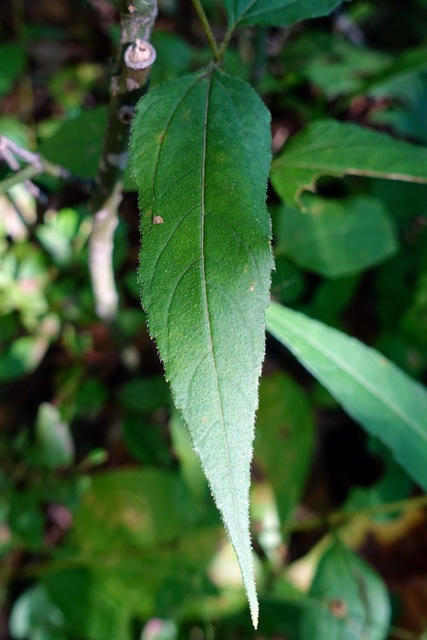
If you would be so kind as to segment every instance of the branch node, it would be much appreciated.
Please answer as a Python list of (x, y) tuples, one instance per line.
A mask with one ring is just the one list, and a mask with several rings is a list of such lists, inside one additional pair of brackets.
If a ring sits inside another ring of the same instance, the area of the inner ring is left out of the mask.
[(122, 105), (118, 110), (118, 117), (121, 122), (125, 124), (130, 124), (132, 121), (135, 114), (135, 107), (130, 105)]
[(125, 52), (124, 57), (125, 64), (131, 69), (138, 70), (146, 69), (152, 66), (156, 58), (156, 52), (153, 46), (148, 41), (136, 39), (136, 41), (128, 46)]

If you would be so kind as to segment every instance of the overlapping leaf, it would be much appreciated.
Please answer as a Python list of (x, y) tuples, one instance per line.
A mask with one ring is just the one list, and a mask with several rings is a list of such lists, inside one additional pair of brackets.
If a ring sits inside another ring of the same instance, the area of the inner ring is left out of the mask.
[(306, 368), (321, 382), (340, 403), (346, 411), (370, 433), (378, 438), (389, 448), (410, 477), (427, 490), (427, 390), (375, 350), (344, 334), (300, 313), (272, 303), (267, 312), (267, 329), (279, 340), (288, 347)]
[(423, 183), (427, 183), (427, 149), (396, 140), (384, 134), (365, 129), (356, 125), (329, 120), (312, 123), (300, 134), (284, 145), (283, 153), (273, 162), (271, 176), (274, 188), (288, 206), (301, 206), (299, 196), (305, 190), (314, 190), (318, 178), (324, 175), (341, 177), (347, 174)]
[(254, 25), (286, 26), (307, 19), (327, 15), (335, 9), (343, 0), (223, 0), (230, 24), (237, 26)]
[(143, 305), (147, 311), (150, 330), (156, 341), (176, 403), (186, 422), (238, 557), (255, 625), (257, 620), (257, 606), (248, 521), (249, 477), (258, 381), (264, 350), (264, 310), (267, 305), (271, 265), (270, 228), (265, 199), (270, 157), (269, 112), (248, 85), (215, 70), (184, 77), (155, 89), (143, 99), (135, 118), (131, 147), (133, 172), (140, 198), (142, 240), (140, 272)]

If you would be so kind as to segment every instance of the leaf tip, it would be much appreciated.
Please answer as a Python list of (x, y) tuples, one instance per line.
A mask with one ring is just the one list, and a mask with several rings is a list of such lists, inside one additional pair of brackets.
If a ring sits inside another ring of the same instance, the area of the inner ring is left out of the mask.
[(259, 612), (259, 604), (257, 599), (255, 599), (255, 601), (251, 603), (250, 602), (251, 617), (253, 626), (256, 631), (258, 626)]

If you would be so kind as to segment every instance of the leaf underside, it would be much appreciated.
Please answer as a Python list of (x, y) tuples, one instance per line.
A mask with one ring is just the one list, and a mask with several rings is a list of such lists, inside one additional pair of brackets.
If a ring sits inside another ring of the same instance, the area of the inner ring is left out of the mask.
[(153, 90), (141, 102), (134, 121), (131, 145), (132, 171), (139, 193), (142, 238), (139, 274), (143, 305), (146, 310), (151, 334), (156, 340), (175, 401), (185, 420), (239, 561), (255, 626), (258, 612), (249, 529), (249, 487), (258, 381), (264, 353), (265, 309), (269, 301), (270, 272), (272, 267), (269, 216), (265, 206), (266, 188), (270, 159), (270, 115), (260, 99), (248, 85), (214, 70), (183, 77)]
[(307, 19), (327, 15), (333, 11), (343, 0), (222, 0), (230, 23), (236, 26), (253, 25), (286, 26)]
[(380, 439), (392, 452), (407, 474), (425, 490), (427, 489), (427, 390), (379, 353), (361, 342), (304, 315), (273, 302), (267, 311), (267, 329), (294, 354), (297, 358), (329, 391), (338, 401), (347, 413), (372, 435)]
[(325, 175), (340, 177), (347, 174), (423, 183), (427, 183), (427, 149), (394, 139), (385, 134), (363, 128), (356, 125), (330, 120), (323, 120), (310, 125), (285, 145), (282, 154), (272, 163), (271, 180), (277, 193), (287, 205), (301, 207), (300, 196), (304, 190), (314, 191), (318, 178)]

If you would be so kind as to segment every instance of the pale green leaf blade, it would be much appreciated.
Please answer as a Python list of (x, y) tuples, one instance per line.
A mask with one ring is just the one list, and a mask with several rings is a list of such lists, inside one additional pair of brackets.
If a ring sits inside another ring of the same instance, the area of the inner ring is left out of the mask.
[(288, 206), (301, 206), (300, 195), (305, 190), (314, 191), (318, 178), (325, 175), (340, 177), (347, 174), (423, 183), (427, 183), (427, 149), (394, 139), (385, 134), (362, 128), (357, 125), (330, 120), (323, 120), (311, 124), (298, 135), (286, 143), (281, 154), (272, 164), (271, 179), (275, 190)]
[(310, 600), (302, 617), (301, 640), (358, 640), (362, 638), (373, 640), (384, 640), (388, 635), (391, 613), (390, 602), (386, 587), (379, 575), (360, 558), (338, 541), (326, 551), (321, 559), (309, 593)]
[(371, 267), (392, 256), (398, 250), (395, 230), (390, 217), (381, 200), (368, 196), (358, 196), (340, 200), (326, 199), (307, 195), (304, 199), (305, 212), (286, 206), (282, 206), (277, 217), (276, 243), (276, 253), (290, 258), (299, 266), (329, 278), (334, 278), (352, 275)]
[(255, 625), (258, 618), (248, 517), (249, 486), (258, 380), (264, 352), (264, 313), (267, 305), (272, 261), (270, 245), (270, 224), (265, 204), (266, 186), (270, 160), (270, 123), (268, 111), (253, 90), (246, 84), (215, 70), (182, 78), (155, 89), (141, 102), (134, 123), (131, 147), (133, 172), (140, 196), (142, 240), (140, 274), (143, 305), (147, 312), (151, 334), (155, 338), (176, 403), (189, 427), (191, 436), (238, 557)]
[(333, 11), (343, 0), (222, 0), (230, 23), (236, 26), (255, 25), (286, 26), (303, 20), (327, 15)]
[(329, 391), (349, 414), (371, 434), (379, 439), (389, 448), (410, 477), (427, 490), (427, 390), (375, 350), (344, 334), (302, 314), (272, 302), (267, 312), (267, 327), (270, 333), (291, 350), (298, 359)]

